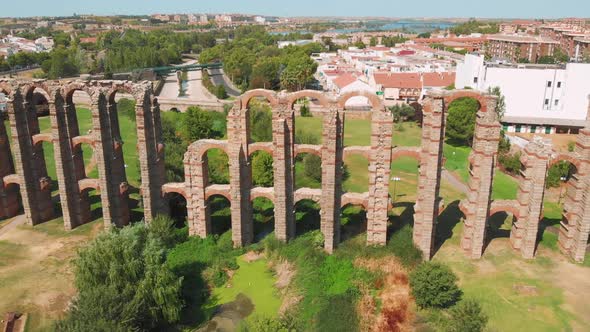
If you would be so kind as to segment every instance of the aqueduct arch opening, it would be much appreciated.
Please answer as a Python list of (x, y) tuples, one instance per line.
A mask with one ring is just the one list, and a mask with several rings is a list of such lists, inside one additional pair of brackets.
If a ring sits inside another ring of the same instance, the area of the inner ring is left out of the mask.
[[(441, 211), (440, 186), (445, 119), (448, 106), (455, 99), (469, 97), (477, 99), (482, 107), (477, 112), (473, 150), (469, 159), (471, 173), (468, 198), (461, 202), (460, 209), (465, 215), (465, 226), (461, 244), (468, 257), (477, 258), (483, 253), (489, 217), (501, 208), (517, 216), (510, 234), (511, 245), (529, 259), (534, 256), (540, 217), (542, 213), (545, 175), (552, 159), (551, 145), (539, 139), (533, 140), (523, 151), (522, 162), (525, 166), (517, 200), (508, 203), (518, 210), (507, 210), (504, 202), (492, 201), (490, 196), (495, 167), (500, 127), (495, 114), (495, 97), (471, 91), (432, 92), (425, 98), (421, 148), (415, 149), (392, 148), (393, 118), (376, 95), (353, 93), (338, 98), (317, 92), (280, 93), (264, 90), (254, 90), (242, 95), (228, 115), (228, 139), (224, 141), (199, 140), (190, 146), (185, 156), (185, 178), (183, 183), (164, 183), (164, 155), (158, 102), (153, 96), (151, 84), (114, 81), (97, 81), (60, 83), (48, 81), (31, 82), (0, 80), (0, 85), (9, 95), (9, 113), (12, 143), (7, 145), (7, 130), (0, 129), (1, 174), (4, 188), (18, 183), (21, 188), (22, 203), (28, 222), (35, 224), (53, 216), (40, 203), (51, 199), (39, 194), (47, 187), (41, 168), (30, 161), (39, 142), (51, 141), (59, 166), (56, 170), (66, 227), (71, 228), (83, 222), (81, 193), (99, 188), (105, 225), (124, 225), (128, 220), (124, 215), (125, 178), (116, 171), (117, 130), (113, 124), (113, 96), (117, 91), (131, 94), (136, 103), (135, 114), (141, 177), (141, 193), (147, 222), (158, 213), (167, 213), (166, 195), (173, 193), (186, 199), (190, 235), (205, 236), (212, 233), (208, 200), (225, 200), (235, 245), (244, 245), (254, 241), (253, 200), (263, 198), (273, 202), (276, 238), (287, 241), (295, 236), (295, 204), (307, 198), (319, 203), (320, 228), (325, 238), (326, 251), (333, 251), (340, 241), (341, 208), (349, 204), (360, 205), (366, 210), (368, 244), (385, 244), (387, 238), (388, 208), (392, 206), (390, 182), (392, 159), (410, 156), (419, 160), (418, 196), (414, 211), (414, 241), (428, 259), (433, 253), (435, 228)], [(572, 155), (556, 158), (575, 162), (578, 173), (569, 181), (559, 242), (562, 251), (577, 261), (583, 260), (590, 230), (586, 209), (587, 189), (583, 184), (590, 180), (590, 124), (578, 136), (578, 142)], [(343, 134), (346, 101), (356, 96), (365, 96), (372, 105), (370, 147), (344, 147)], [(294, 102), (307, 97), (312, 98), (322, 122), (322, 142), (316, 146), (298, 146), (295, 141)], [(357, 153), (369, 159), (369, 190), (365, 193), (344, 193), (342, 189), (343, 156)], [(252, 98), (267, 98), (272, 112), (272, 142), (252, 142), (249, 134), (248, 108)], [(321, 189), (294, 188), (295, 155), (302, 150), (320, 155), (322, 170)], [(72, 106), (71, 94), (74, 89), (88, 92), (93, 121), (91, 134), (82, 135), (68, 119)], [(204, 154), (212, 145), (227, 152), (229, 167), (229, 184), (208, 184)], [(31, 91), (38, 88), (44, 90), (53, 129), (50, 136), (39, 136), (29, 112)], [(258, 150), (272, 155), (273, 183), (271, 187), (253, 186), (250, 156)], [(82, 143), (93, 147), (99, 174), (98, 179), (82, 178), (74, 152)], [(9, 163), (12, 154), (14, 167)]]

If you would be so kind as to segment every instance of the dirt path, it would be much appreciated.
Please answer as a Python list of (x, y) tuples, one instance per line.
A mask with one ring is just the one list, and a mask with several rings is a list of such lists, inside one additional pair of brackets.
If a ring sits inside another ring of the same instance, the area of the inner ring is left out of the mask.
[(16, 228), (17, 226), (25, 224), (26, 219), (24, 215), (23, 213), (23, 215), (19, 215), (15, 217), (4, 226), (5, 227), (0, 228), (0, 240), (3, 234), (5, 234)]
[(441, 173), (442, 174), (442, 178), (446, 179), (449, 183), (449, 184), (459, 191), (465, 194), (468, 194), (469, 190), (468, 186), (466, 185), (462, 182), (450, 172), (445, 169), (443, 169)]

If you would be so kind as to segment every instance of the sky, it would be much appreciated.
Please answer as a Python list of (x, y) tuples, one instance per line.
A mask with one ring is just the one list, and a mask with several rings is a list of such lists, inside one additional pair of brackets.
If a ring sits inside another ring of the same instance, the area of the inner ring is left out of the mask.
[(53, 16), (62, 16), (76, 14), (87, 14), (108, 15), (119, 14), (186, 13), (244, 13), (283, 16), (373, 16), (400, 17), (450, 17), (547, 18), (590, 16), (590, 0), (420, 0), (343, 0), (337, 1), (315, 0), (0, 0), (0, 17)]

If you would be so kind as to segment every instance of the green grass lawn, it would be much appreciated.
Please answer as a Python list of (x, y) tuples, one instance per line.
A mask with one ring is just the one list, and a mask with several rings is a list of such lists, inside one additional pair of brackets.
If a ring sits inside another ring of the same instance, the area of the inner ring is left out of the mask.
[(211, 295), (212, 302), (208, 304), (208, 307), (213, 307), (234, 301), (237, 295), (241, 293), (249, 297), (255, 306), (254, 311), (250, 316), (257, 315), (262, 315), (271, 317), (275, 317), (278, 313), (281, 303), (280, 298), (276, 292), (274, 285), (276, 281), (273, 275), (268, 268), (266, 259), (261, 259), (251, 262), (246, 262), (243, 257), (239, 257), (237, 261), (239, 268), (227, 284), (213, 289)]

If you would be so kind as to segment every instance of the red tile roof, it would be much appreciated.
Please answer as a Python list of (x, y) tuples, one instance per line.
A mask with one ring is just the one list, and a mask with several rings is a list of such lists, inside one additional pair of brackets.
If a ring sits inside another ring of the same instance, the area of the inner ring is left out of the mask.
[(380, 85), (384, 88), (411, 88), (422, 89), (422, 84), (419, 73), (391, 73), (387, 72), (385, 73), (375, 73), (374, 76), (375, 82)]
[(353, 83), (357, 80), (357, 77), (349, 73), (344, 74), (337, 77), (333, 80), (333, 83), (341, 89)]
[(456, 74), (453, 72), (442, 72), (440, 73), (435, 72), (431, 73), (423, 73), (423, 85), (431, 87), (445, 87), (449, 86), (455, 82), (455, 78)]

